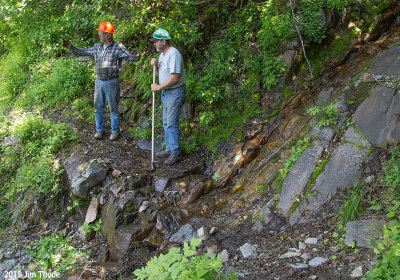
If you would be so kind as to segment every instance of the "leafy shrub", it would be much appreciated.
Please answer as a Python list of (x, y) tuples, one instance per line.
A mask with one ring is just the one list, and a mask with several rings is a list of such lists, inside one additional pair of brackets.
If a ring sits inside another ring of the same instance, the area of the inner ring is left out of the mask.
[(25, 107), (30, 107), (34, 104), (40, 107), (48, 108), (54, 106), (56, 107), (62, 104), (69, 104), (76, 99), (85, 95), (85, 93), (93, 91), (92, 90), (94, 79), (93, 72), (88, 66), (73, 59), (60, 59), (53, 61), (46, 61), (36, 65), (33, 71), (34, 77), (25, 92), (25, 94), (19, 102)]
[[(222, 262), (220, 256), (214, 257), (209, 256), (209, 254), (198, 255), (197, 252), (196, 247), (202, 240), (201, 238), (197, 239), (192, 238), (189, 246), (185, 241), (184, 243), (183, 254), (180, 249), (175, 247), (170, 249), (166, 255), (162, 254), (158, 257), (154, 257), (141, 269), (134, 270), (134, 275), (141, 279), (155, 280), (156, 279), (179, 279), (183, 280), (190, 279), (202, 279), (206, 280), (217, 279), (226, 279), (224, 274), (219, 271), (222, 267)], [(238, 279), (233, 274), (228, 279)]]
[(49, 120), (39, 117), (31, 115), (27, 115), (23, 122), (15, 128), (15, 132), (23, 144), (25, 144), (26, 148), (34, 154), (37, 153), (51, 154), (58, 151), (68, 143), (77, 139), (77, 135), (73, 132), (67, 124), (63, 123), (55, 124)]
[(79, 262), (88, 258), (88, 255), (80, 250), (70, 245), (69, 246), (69, 241), (73, 238), (69, 237), (64, 238), (62, 235), (53, 232), (51, 236), (44, 237), (34, 244), (26, 248), (29, 252), (31, 256), (35, 261), (34, 263), (37, 263), (36, 268), (40, 271), (44, 270), (51, 273), (56, 272), (61, 274), (69, 270), (74, 268)]
[(323, 15), (322, 12), (324, 1), (316, 0), (300, 0), (299, 3), (299, 12), (301, 33), (305, 36), (305, 43), (310, 44), (315, 43), (320, 44), (326, 36), (326, 28), (322, 20)]
[(338, 109), (336, 108), (336, 104), (332, 103), (329, 104), (325, 106), (322, 106), (316, 105), (308, 109), (307, 112), (312, 116), (317, 116), (318, 121), (318, 125), (322, 127), (327, 126), (331, 126), (336, 125), (336, 124), (338, 117), (337, 112), (338, 114)]

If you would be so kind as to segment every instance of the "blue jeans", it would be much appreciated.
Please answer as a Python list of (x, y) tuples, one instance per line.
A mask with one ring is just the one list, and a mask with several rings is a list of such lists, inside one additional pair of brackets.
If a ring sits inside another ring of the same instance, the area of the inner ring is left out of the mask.
[(184, 85), (178, 88), (170, 90), (163, 90), (161, 96), (163, 107), (163, 114), (162, 118), (165, 135), (166, 150), (172, 154), (179, 155), (180, 151), (179, 144), (180, 146), (179, 123), (179, 118), (182, 107), (183, 100), (185, 96), (186, 92), (186, 88)]
[(111, 128), (111, 132), (119, 132), (119, 113), (118, 108), (120, 96), (120, 88), (119, 79), (118, 78), (111, 80), (107, 81), (103, 81), (97, 78), (95, 83), (94, 102), (96, 127), (97, 131), (105, 131), (105, 121), (104, 114), (105, 100), (107, 100), (109, 106), (110, 112)]

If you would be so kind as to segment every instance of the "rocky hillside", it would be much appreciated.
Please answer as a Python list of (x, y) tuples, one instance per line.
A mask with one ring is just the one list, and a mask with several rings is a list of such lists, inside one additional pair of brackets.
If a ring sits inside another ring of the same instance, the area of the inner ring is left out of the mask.
[[(400, 27), (397, 9), (393, 9), (381, 23), (386, 28), (375, 28), (368, 38), (353, 38), (347, 49), (333, 59), (327, 54), (319, 58), (329, 64), (321, 68), (314, 79), (299, 70), (298, 57), (304, 55), (298, 46), (283, 53), (286, 66), (285, 73), (278, 84), (267, 90), (257, 83), (256, 88), (262, 93), (256, 98), (259, 105), (272, 106), (261, 113), (248, 115), (228, 138), (219, 139), (214, 152), (204, 148), (194, 152), (187, 152), (182, 160), (170, 168), (158, 160), (153, 171), (150, 167), (149, 140), (139, 140), (130, 131), (137, 117), (137, 100), (130, 105), (138, 85), (127, 69), (123, 87), (121, 110), (124, 114), (122, 137), (116, 142), (93, 140), (93, 121), (69, 111), (68, 107), (61, 110), (45, 109), (45, 116), (54, 123), (71, 125), (77, 136), (68, 133), (63, 127), (53, 126), (42, 120), (29, 122), (31, 129), (20, 128), (2, 134), (1, 154), (3, 159), (0, 171), (3, 193), (11, 197), (9, 189), (15, 187), (18, 196), (6, 207), (1, 203), (2, 217), (9, 217), (8, 224), (1, 234), (0, 249), (0, 279), (134, 279), (133, 271), (145, 266), (151, 257), (167, 253), (169, 249), (201, 236), (203, 240), (196, 250), (201, 254), (220, 255), (222, 264), (219, 274), (236, 273), (239, 279), (359, 279), (364, 276), (368, 279), (396, 279), (400, 262), (398, 254), (399, 183), (400, 101)], [(48, 176), (35, 166), (43, 163), (30, 153), (39, 151), (44, 159), (49, 155), (39, 147), (57, 147), (57, 135), (71, 143), (55, 155), (57, 165), (64, 173), (56, 171)], [(44, 181), (50, 181), (61, 173), (63, 181), (54, 181), (52, 185), (63, 185), (62, 189), (38, 200), (34, 190), (44, 191)], [(14, 168), (19, 161), (28, 162), (27, 168), (18, 172), (12, 181), (3, 166)], [(192, 101), (187, 103), (186, 118), (200, 118), (201, 114), (194, 111)], [(9, 111), (11, 120), (18, 120), (19, 112)], [(139, 116), (141, 129), (146, 127), (147, 119)], [(288, 87), (291, 91), (284, 99), (282, 94)], [(21, 173), (32, 175), (18, 181)], [(46, 123), (46, 133), (37, 128)], [(71, 63), (76, 72), (84, 70)], [(18, 192), (24, 185), (28, 185), (25, 192)], [(144, 102), (142, 112), (146, 112), (148, 104)], [(296, 73), (307, 80), (295, 79)], [(326, 51), (334, 44), (326, 44)], [(16, 99), (23, 102), (23, 94)], [(74, 101), (74, 108), (82, 108)], [(7, 127), (12, 127), (12, 122), (8, 120)], [(231, 81), (235, 87), (241, 83)], [(25, 139), (37, 140), (34, 144)]]

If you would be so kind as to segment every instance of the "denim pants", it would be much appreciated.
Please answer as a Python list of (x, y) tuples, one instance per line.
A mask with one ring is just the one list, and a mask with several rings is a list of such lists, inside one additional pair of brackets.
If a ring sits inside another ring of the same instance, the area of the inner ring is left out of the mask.
[(105, 131), (105, 119), (104, 114), (105, 100), (107, 100), (109, 106), (110, 112), (111, 128), (111, 132), (119, 132), (119, 113), (118, 108), (120, 96), (120, 88), (119, 80), (118, 78), (107, 81), (103, 81), (97, 78), (95, 83), (94, 102), (96, 127), (97, 131)]
[(178, 88), (170, 90), (163, 90), (161, 96), (163, 107), (163, 114), (162, 118), (165, 136), (166, 150), (173, 154), (180, 154), (180, 150), (179, 145), (180, 145), (179, 124), (179, 118), (182, 107), (183, 100), (186, 93), (186, 89), (185, 85)]

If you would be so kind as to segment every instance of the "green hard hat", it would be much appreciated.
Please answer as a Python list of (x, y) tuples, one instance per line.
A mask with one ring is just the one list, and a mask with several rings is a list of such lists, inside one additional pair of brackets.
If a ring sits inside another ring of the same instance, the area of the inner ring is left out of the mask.
[(171, 38), (169, 34), (166, 30), (162, 29), (160, 29), (156, 30), (153, 34), (152, 39), (151, 37), (150, 41), (163, 40), (170, 40)]

